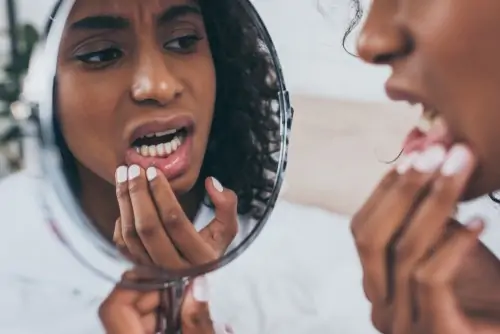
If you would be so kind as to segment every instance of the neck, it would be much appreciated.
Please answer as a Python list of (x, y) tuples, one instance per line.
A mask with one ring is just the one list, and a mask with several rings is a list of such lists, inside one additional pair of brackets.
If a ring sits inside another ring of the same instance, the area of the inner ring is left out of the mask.
[[(116, 221), (120, 214), (116, 196), (115, 185), (106, 181), (85, 167), (78, 164), (78, 171), (80, 183), (80, 190), (79, 199), (83, 210), (95, 227), (110, 241), (112, 241)], [(198, 182), (189, 193), (178, 196), (178, 201), (189, 219), (193, 221), (203, 201), (205, 193), (203, 183)]]

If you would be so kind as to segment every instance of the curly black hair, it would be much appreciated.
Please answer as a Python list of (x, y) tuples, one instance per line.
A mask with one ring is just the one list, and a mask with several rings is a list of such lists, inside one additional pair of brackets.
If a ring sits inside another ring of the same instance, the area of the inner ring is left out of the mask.
[(360, 2), (360, 0), (351, 0), (350, 5), (351, 3), (351, 7), (354, 11), (353, 17), (352, 18), (347, 28), (342, 40), (342, 45), (345, 51), (352, 55), (354, 55), (349, 51), (348, 51), (346, 47), (346, 43), (347, 39), (352, 32), (358, 24), (360, 21), (362, 17), (364, 12)]
[[(346, 28), (342, 41), (342, 45), (345, 51), (351, 55), (356, 56), (348, 50), (347, 51), (346, 43), (349, 36), (356, 27), (360, 21), (364, 12), (360, 0), (349, 0), (350, 7), (353, 11), (351, 20)], [(319, 12), (326, 16), (325, 10), (324, 12), (323, 5), (324, 5), (322, 0), (316, 0), (316, 6)]]
[[(217, 87), (214, 117), (204, 160), (198, 180), (203, 180), (209, 176), (214, 176), (226, 187), (234, 191), (238, 197), (238, 213), (258, 219), (263, 215), (275, 185), (281, 140), (280, 133), (280, 121), (278, 97), (279, 89), (274, 66), (269, 51), (263, 43), (260, 31), (242, 3), (248, 0), (221, 0), (215, 1), (199, 0), (214, 61), (216, 72)], [(54, 117), (55, 140), (61, 151), (64, 170), (71, 186), (78, 194), (79, 184), (74, 155), (68, 149), (59, 124), (56, 111)], [(60, 0), (54, 10), (46, 30), (47, 35), (50, 30), (51, 24), (61, 4)], [(57, 101), (57, 83), (54, 79), (53, 98)], [(213, 207), (208, 201), (206, 205)]]

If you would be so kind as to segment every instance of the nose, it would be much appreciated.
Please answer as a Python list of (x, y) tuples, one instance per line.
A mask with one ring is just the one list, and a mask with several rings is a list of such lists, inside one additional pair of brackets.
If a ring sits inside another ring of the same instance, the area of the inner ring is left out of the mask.
[(133, 84), (131, 88), (131, 94), (134, 101), (138, 103), (150, 103), (162, 106), (169, 104), (180, 96), (184, 89), (181, 81), (174, 72), (170, 70), (164, 56), (161, 52), (152, 51), (141, 55), (134, 75)]
[(372, 6), (357, 41), (357, 50), (359, 55), (365, 62), (373, 64), (391, 65), (397, 59), (405, 56), (409, 54), (413, 48), (413, 44), (409, 35), (401, 24), (397, 21), (396, 13), (397, 9), (394, 1), (387, 0), (383, 1), (373, 1)]

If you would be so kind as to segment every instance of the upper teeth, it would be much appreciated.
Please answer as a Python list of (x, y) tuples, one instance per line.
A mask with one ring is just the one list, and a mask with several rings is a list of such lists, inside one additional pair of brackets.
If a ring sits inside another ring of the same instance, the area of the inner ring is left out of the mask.
[(417, 128), (422, 132), (425, 133), (429, 132), (433, 125), (435, 120), (438, 118), (437, 115), (436, 111), (432, 109), (425, 109), (422, 114), (417, 124)]
[(182, 144), (185, 139), (181, 136), (176, 136), (170, 141), (165, 143), (161, 143), (156, 145), (143, 145), (139, 147), (135, 147), (136, 152), (143, 156), (148, 157), (164, 157), (169, 155), (176, 151)]
[(145, 137), (149, 138), (156, 137), (161, 137), (167, 135), (173, 134), (177, 132), (179, 130), (175, 129), (171, 129), (173, 130), (169, 130), (161, 132), (156, 132), (145, 135)]

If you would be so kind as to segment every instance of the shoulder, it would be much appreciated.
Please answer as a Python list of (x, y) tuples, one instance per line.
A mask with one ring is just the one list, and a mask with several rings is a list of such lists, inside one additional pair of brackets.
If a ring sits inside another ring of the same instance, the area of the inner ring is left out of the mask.
[(25, 172), (21, 172), (12, 175), (0, 181), (0, 207), (2, 230), (0, 237), (0, 274), (1, 278), (16, 277), (22, 277), (26, 279), (49, 284), (57, 284), (91, 292), (105, 295), (109, 289), (108, 283), (97, 277), (77, 260), (58, 238), (47, 223), (41, 203), (43, 194), (39, 179)]

